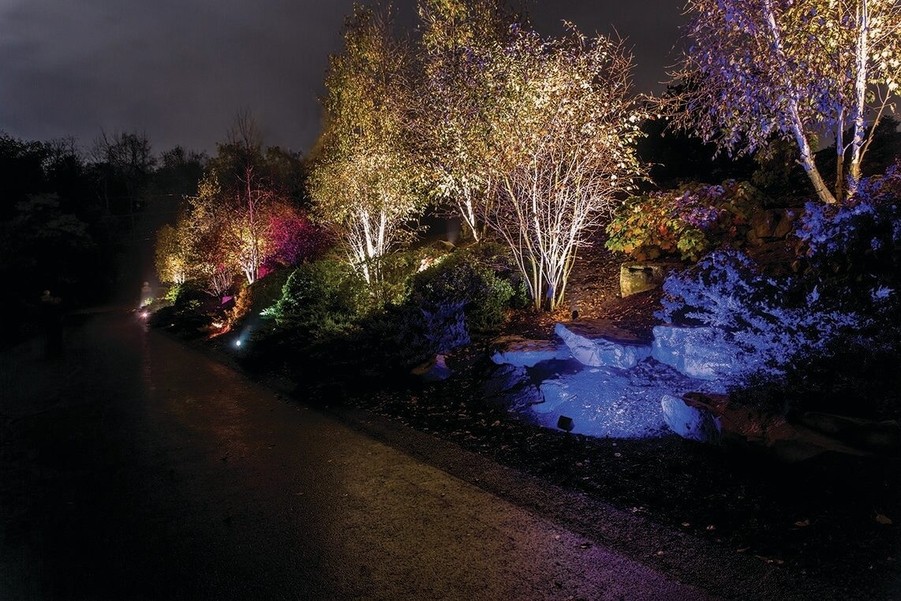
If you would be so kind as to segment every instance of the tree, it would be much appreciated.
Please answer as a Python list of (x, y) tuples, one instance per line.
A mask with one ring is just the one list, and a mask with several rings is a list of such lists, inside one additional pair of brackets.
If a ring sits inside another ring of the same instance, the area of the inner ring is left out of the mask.
[[(690, 128), (725, 151), (743, 153), (752, 152), (775, 137), (791, 139), (798, 147), (799, 159), (819, 199), (828, 204), (842, 201), (855, 192), (861, 176), (861, 166), (876, 127), (887, 109), (894, 109), (901, 72), (901, 8), (896, 0), (688, 0), (686, 11), (692, 16), (687, 32), (689, 44), (681, 67), (673, 76), (691, 84), (675, 105), (685, 107), (671, 112), (679, 124)], [(813, 160), (817, 132), (825, 132), (836, 141), (836, 183), (830, 190)]]
[(332, 57), (325, 82), (326, 95), (323, 101), (325, 123), (316, 148), (310, 174), (310, 189), (319, 217), (339, 228), (346, 243), (350, 262), (371, 286), (381, 281), (380, 261), (386, 254), (409, 238), (408, 223), (421, 213), (423, 202), (417, 191), (417, 171), (409, 112), (414, 103), (409, 70), (409, 51), (391, 36), (391, 23), (387, 10), (379, 15), (369, 9), (357, 6), (346, 24), (344, 53)]
[(218, 249), (219, 259), (218, 264), (242, 273), (250, 285), (260, 277), (260, 268), (274, 250), (270, 234), (272, 220), (277, 215), (285, 215), (293, 201), (289, 195), (300, 187), (293, 177), (301, 177), (302, 167), (299, 155), (274, 147), (264, 150), (262, 137), (257, 124), (247, 111), (238, 114), (225, 142), (218, 145), (217, 154), (211, 161), (206, 175), (193, 202), (192, 217), (212, 220), (206, 231), (206, 237), (212, 236), (216, 241), (207, 238), (205, 244), (211, 249)]
[(197, 195), (189, 198), (187, 212), (184, 220), (178, 223), (178, 238), (181, 244), (187, 247), (186, 253), (189, 258), (189, 278), (202, 280), (205, 291), (212, 295), (222, 297), (231, 286), (237, 268), (226, 231), (231, 215), (223, 201), (222, 190), (215, 172), (209, 172), (200, 183)]
[(452, 204), (476, 241), (481, 238), (483, 225), (482, 220), (491, 185), (491, 150), (488, 145), (487, 116), (492, 98), (485, 95), (485, 67), (491, 55), (510, 41), (509, 25), (514, 18), (500, 0), (420, 0), (418, 10), (423, 29), (421, 44), (423, 55), (424, 92), (420, 101), (417, 123), (428, 179), (432, 186), (432, 191), (441, 201)]
[(166, 224), (157, 232), (155, 250), (155, 265), (159, 282), (183, 285), (188, 279), (192, 262), (189, 230), (183, 218), (174, 226)]
[(588, 39), (571, 26), (568, 36), (558, 39), (542, 39), (538, 34), (518, 27), (513, 42), (492, 55), (487, 93), (491, 95), (491, 112), (488, 118), (489, 143), (494, 156), (493, 208), (486, 215), (492, 228), (506, 240), (528, 285), (535, 309), (556, 309), (563, 300), (566, 284), (580, 247), (589, 243), (591, 233), (606, 220), (642, 171), (634, 149), (644, 114), (630, 92), (631, 58), (624, 53), (621, 44), (603, 36)]
[(107, 134), (104, 130), (94, 142), (91, 152), (97, 171), (99, 192), (108, 212), (131, 214), (138, 208), (137, 203), (139, 194), (147, 183), (156, 165), (156, 161), (149, 138), (145, 133), (127, 132)]

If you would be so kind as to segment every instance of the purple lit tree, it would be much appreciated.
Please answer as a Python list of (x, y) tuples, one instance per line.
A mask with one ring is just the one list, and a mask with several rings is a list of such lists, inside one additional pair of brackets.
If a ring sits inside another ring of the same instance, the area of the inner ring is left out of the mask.
[[(901, 73), (901, 5), (894, 0), (689, 0), (685, 9), (692, 18), (687, 29), (688, 46), (682, 65), (672, 76), (683, 84), (683, 93), (675, 97), (667, 109), (677, 125), (685, 126), (725, 151), (749, 154), (776, 137), (793, 140), (798, 149), (800, 161), (822, 203), (842, 202), (855, 193), (861, 176), (861, 166), (877, 124), (886, 110), (894, 110)], [(835, 139), (837, 178), (832, 189), (826, 184), (813, 160), (819, 134), (824, 132)]]

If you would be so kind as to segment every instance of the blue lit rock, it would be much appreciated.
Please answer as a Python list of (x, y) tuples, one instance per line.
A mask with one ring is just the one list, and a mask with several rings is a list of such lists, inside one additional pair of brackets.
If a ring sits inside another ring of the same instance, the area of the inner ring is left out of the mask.
[(533, 404), (542, 403), (544, 399), (540, 391), (533, 383), (528, 373), (524, 367), (504, 364), (499, 366), (485, 382), (482, 387), (482, 396), (487, 404), (502, 407), (511, 411), (523, 411)]
[(506, 336), (494, 340), (495, 351), (491, 358), (495, 364), (504, 364), (519, 367), (532, 367), (543, 361), (556, 360), (565, 360), (570, 359), (571, 355), (567, 347), (554, 341), (546, 340), (536, 340), (528, 339), (518, 336)]
[(584, 365), (592, 367), (610, 367), (620, 369), (631, 369), (652, 354), (649, 346), (641, 343), (641, 339), (630, 333), (615, 329), (607, 323), (599, 322), (576, 322), (565, 325), (559, 322), (555, 327), (555, 332), (563, 341), (574, 358)]
[(691, 440), (708, 443), (719, 442), (721, 434), (721, 427), (720, 420), (707, 410), (690, 406), (680, 398), (665, 394), (661, 400), (661, 408), (666, 425), (675, 433), (684, 438)]
[(653, 375), (642, 367), (638, 367), (637, 373), (602, 367), (584, 369), (576, 373), (563, 375), (543, 382), (539, 387), (545, 402), (528, 407), (532, 421), (547, 428), (556, 428), (561, 414), (573, 420), (573, 433), (599, 437), (622, 438), (642, 438), (658, 436), (666, 429), (658, 399), (668, 388), (659, 385), (653, 380)]
[(729, 381), (734, 377), (750, 370), (745, 357), (735, 344), (729, 342), (713, 327), (703, 327), (657, 326), (653, 328), (654, 338), (651, 355), (655, 360), (670, 366), (687, 376), (699, 379)]

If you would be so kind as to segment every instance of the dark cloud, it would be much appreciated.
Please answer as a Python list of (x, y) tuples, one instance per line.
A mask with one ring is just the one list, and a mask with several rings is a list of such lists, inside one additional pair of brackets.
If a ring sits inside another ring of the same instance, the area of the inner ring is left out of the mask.
[[(72, 135), (87, 144), (102, 131), (145, 130), (158, 150), (181, 144), (191, 148), (211, 150), (223, 136), (237, 111), (248, 107), (262, 124), (269, 142), (301, 150), (310, 148), (320, 125), (318, 99), (329, 54), (340, 50), (342, 21), (353, 5), (351, 0), (153, 0), (81, 0), (75, 3), (58, 0), (6, 0), (0, 7), (0, 129), (24, 138), (43, 139)], [(633, 46), (637, 61), (636, 85), (650, 91), (665, 75), (664, 65), (672, 60), (670, 50), (678, 34), (679, 4), (664, 6), (649, 0), (562, 0), (531, 3), (531, 13), (536, 26), (545, 33), (559, 33), (562, 18), (575, 22), (585, 33), (618, 31)], [(414, 0), (397, 1), (401, 23), (412, 26)]]

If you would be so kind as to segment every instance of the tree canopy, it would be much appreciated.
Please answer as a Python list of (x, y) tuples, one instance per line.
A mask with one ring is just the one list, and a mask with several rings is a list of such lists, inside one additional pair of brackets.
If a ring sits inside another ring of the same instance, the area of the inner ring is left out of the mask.
[[(687, 31), (688, 47), (681, 67), (673, 76), (687, 84), (684, 93), (670, 109), (676, 120), (729, 152), (751, 152), (777, 137), (794, 140), (802, 164), (819, 198), (828, 204), (842, 200), (855, 191), (871, 135), (885, 111), (894, 108), (901, 72), (901, 6), (894, 0), (689, 0), (685, 9), (691, 18)], [(835, 186), (826, 185), (813, 159), (818, 133), (835, 138), (837, 172)]]
[(418, 192), (418, 171), (409, 117), (414, 103), (408, 48), (392, 37), (390, 12), (378, 13), (358, 5), (346, 24), (344, 52), (332, 57), (325, 82), (327, 92), (323, 102), (325, 121), (314, 155), (310, 176), (310, 192), (320, 217), (339, 228), (343, 235), (351, 262), (371, 285), (379, 280), (379, 262), (384, 255), (407, 239), (407, 224), (423, 209), (423, 198)]

